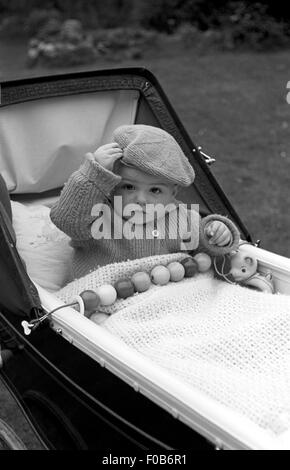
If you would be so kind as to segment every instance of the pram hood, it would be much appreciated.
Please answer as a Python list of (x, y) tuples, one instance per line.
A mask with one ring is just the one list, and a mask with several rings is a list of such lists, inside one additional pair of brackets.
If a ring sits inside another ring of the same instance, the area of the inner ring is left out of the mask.
[(9, 195), (13, 198), (37, 197), (52, 193), (57, 194), (71, 173), (77, 169), (85, 153), (101, 145), (111, 141), (113, 130), (121, 124), (141, 123), (161, 127), (174, 136), (194, 167), (196, 175), (194, 185), (179, 192), (180, 198), (185, 202), (199, 203), (201, 214), (219, 213), (227, 216), (233, 220), (239, 228), (244, 239), (250, 240), (250, 235), (209, 169), (197, 147), (194, 145), (158, 82), (151, 72), (143, 68), (119, 68), (48, 76), (2, 82), (1, 87), (0, 126), (0, 172), (2, 176), (0, 197), (1, 229), (0, 256), (1, 260), (0, 275), (1, 282), (0, 307), (9, 316), (19, 315), (33, 319), (41, 307), (36, 288), (28, 276), (15, 246), (15, 239), (11, 222), (11, 210), (9, 204)]

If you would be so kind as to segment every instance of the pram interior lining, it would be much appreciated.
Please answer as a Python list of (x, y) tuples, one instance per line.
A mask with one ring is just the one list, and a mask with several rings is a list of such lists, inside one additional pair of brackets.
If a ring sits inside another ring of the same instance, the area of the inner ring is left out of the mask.
[(99, 92), (59, 98), (53, 98), (16, 104), (2, 109), (0, 115), (0, 162), (1, 172), (11, 193), (36, 193), (62, 187), (72, 172), (78, 168), (86, 152), (92, 151), (100, 145), (110, 142), (115, 128), (122, 124), (129, 123), (134, 123), (139, 93), (134, 90), (121, 90), (109, 92)]

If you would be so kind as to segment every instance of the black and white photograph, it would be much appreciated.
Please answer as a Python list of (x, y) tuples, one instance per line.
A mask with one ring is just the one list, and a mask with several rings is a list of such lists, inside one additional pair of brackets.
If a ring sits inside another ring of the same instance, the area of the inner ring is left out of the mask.
[(162, 465), (194, 468), (196, 451), (236, 450), (241, 451), (290, 450), (290, 12), (280, 0), (0, 0), (0, 451), (91, 451), (97, 466), (120, 465), (127, 468)]

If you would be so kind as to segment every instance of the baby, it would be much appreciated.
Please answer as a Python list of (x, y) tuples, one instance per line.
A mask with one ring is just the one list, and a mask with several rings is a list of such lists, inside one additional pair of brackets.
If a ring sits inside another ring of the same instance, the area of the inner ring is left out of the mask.
[[(72, 277), (76, 279), (106, 264), (155, 255), (172, 253), (187, 249), (193, 253), (208, 250), (209, 245), (216, 250), (230, 249), (235, 247), (240, 235), (234, 224), (225, 217), (216, 215), (205, 225), (200, 224), (200, 218), (196, 210), (189, 210), (175, 199), (179, 186), (188, 186), (193, 183), (195, 174), (193, 169), (176, 140), (164, 130), (155, 127), (143, 125), (125, 125), (116, 129), (113, 138), (114, 142), (101, 146), (93, 153), (87, 153), (84, 162), (78, 170), (72, 174), (62, 191), (58, 201), (51, 210), (51, 218), (55, 225), (70, 237), (74, 252)], [(191, 224), (188, 231), (189, 220)]]

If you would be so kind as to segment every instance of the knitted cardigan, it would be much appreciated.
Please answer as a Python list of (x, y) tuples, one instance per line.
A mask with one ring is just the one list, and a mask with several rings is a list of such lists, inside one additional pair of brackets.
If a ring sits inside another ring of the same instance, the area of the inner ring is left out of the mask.
[[(165, 232), (164, 237), (152, 237), (152, 233), (155, 228), (154, 222), (144, 224), (144, 235), (142, 239), (126, 237), (126, 230), (128, 230), (128, 223), (122, 226), (124, 236), (120, 238), (94, 238), (92, 231), (92, 227), (97, 217), (92, 214), (93, 205), (103, 203), (109, 205), (112, 215), (114, 212), (111, 205), (110, 197), (117, 184), (121, 181), (121, 177), (106, 169), (96, 162), (92, 154), (87, 154), (84, 162), (77, 171), (72, 174), (62, 190), (59, 200), (51, 209), (50, 217), (54, 224), (71, 238), (71, 244), (74, 248), (74, 254), (72, 262), (72, 279), (77, 279), (102, 266), (113, 263), (140, 258), (177, 252), (181, 250), (182, 237), (178, 235), (179, 231), (176, 226), (177, 237), (173, 238), (169, 235), (169, 220), (165, 221)], [(233, 223), (227, 217), (212, 215), (203, 219), (202, 223), (198, 223), (191, 235), (191, 239), (196, 241), (197, 248), (193, 253), (200, 251), (208, 252), (210, 254), (223, 254), (237, 248), (239, 237), (239, 232)], [(232, 240), (229, 247), (219, 247), (210, 245), (204, 231), (205, 224), (213, 219), (223, 221), (230, 228), (232, 235)], [(189, 217), (190, 213), (186, 208), (186, 215), (183, 214), (183, 219)], [(178, 212), (180, 216), (179, 203), (175, 200)], [(169, 218), (169, 214), (165, 214), (165, 218)], [(109, 220), (107, 224), (113, 223)]]

